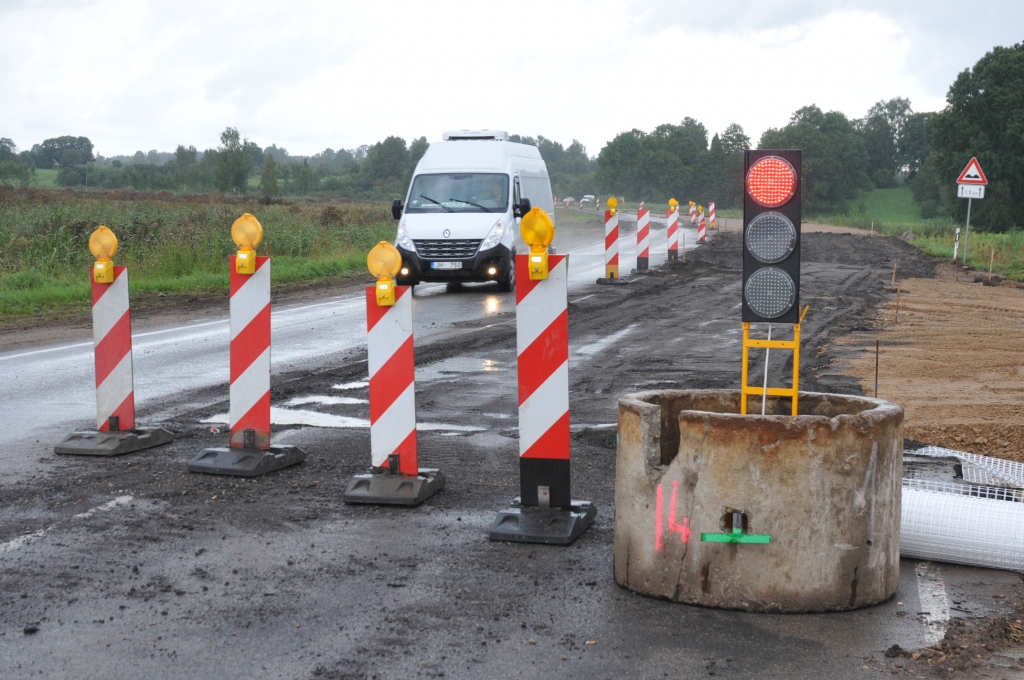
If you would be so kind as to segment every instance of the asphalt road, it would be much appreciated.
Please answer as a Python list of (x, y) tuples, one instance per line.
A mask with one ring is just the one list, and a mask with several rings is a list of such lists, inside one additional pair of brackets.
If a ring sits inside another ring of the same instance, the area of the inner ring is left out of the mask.
[[(150, 451), (109, 459), (59, 458), (45, 450), (71, 426), (89, 422), (91, 402), (76, 419), (62, 409), (58, 379), (50, 394), (52, 425), (40, 414), (35, 432), (45, 433), (32, 451), (6, 442), (0, 467), (21, 459), (23, 475), (0, 475), (0, 678), (194, 678), (198, 676), (332, 679), (439, 678), (861, 678), (888, 674), (945, 677), (1020, 678), (1020, 664), (995, 636), (971, 641), (956, 660), (928, 649), (967, 630), (981, 631), (999, 616), (1019, 617), (1024, 584), (1016, 573), (903, 560), (897, 596), (882, 605), (852, 612), (799, 615), (762, 615), (685, 606), (639, 596), (616, 585), (612, 576), (616, 395), (660, 387), (735, 387), (738, 371), (739, 236), (691, 252), (686, 264), (618, 288), (591, 285), (603, 262), (599, 236), (583, 227), (562, 248), (570, 253), (570, 387), (573, 492), (598, 506), (595, 523), (569, 548), (489, 542), (485, 535), (494, 517), (518, 491), (515, 379), (515, 320), (508, 297), (483, 288), (445, 295), (436, 287), (417, 291), (417, 410), (421, 464), (440, 467), (449, 478), (445, 490), (416, 509), (345, 506), (340, 499), (347, 480), (369, 463), (363, 324), (359, 296), (277, 311), (273, 396), (279, 418), (273, 441), (301, 446), (311, 454), (306, 463), (251, 481), (186, 473), (185, 464), (204, 446), (224, 445), (225, 435), (210, 428), (226, 410), (226, 382), (199, 375), (164, 401), (150, 393), (139, 412), (174, 429), (177, 441)], [(851, 392), (857, 385), (834, 368), (833, 339), (869, 325), (897, 255), (902, 276), (928, 276), (931, 261), (899, 240), (821, 234), (804, 237), (803, 291), (813, 311), (804, 324), (803, 388)], [(224, 375), (225, 329), (177, 355)], [(893, 644), (925, 656), (883, 656)], [(782, 360), (768, 368), (779, 378), (786, 367)], [(6, 360), (16, 367), (41, 354)], [(300, 345), (310, 335), (327, 347)], [(58, 371), (49, 359), (38, 371)], [(299, 348), (281, 347), (290, 336)]]
[[(0, 413), (6, 414), (0, 433), (0, 467), (4, 472), (0, 485), (22, 479), (25, 474), (38, 469), (37, 459), (71, 431), (95, 427), (94, 373), (91, 341), (78, 341), (0, 354), (0, 369), (4, 377), (4, 389), (0, 391)], [(228, 318), (169, 327), (154, 327), (132, 335), (136, 410), (140, 426), (164, 419), (183, 403), (195, 404), (195, 391), (228, 383)], [(272, 312), (272, 374), (320, 368), (347, 350), (365, 346), (365, 304), (361, 289), (308, 304), (277, 307)], [(493, 284), (466, 285), (468, 294), (446, 294), (444, 284), (422, 284), (415, 289), (414, 320), (418, 341), (446, 331), (450, 324), (514, 312), (514, 296), (498, 293)], [(570, 224), (559, 228), (554, 247), (570, 254), (569, 286), (573, 291), (603, 275), (603, 232), (593, 224), (583, 226)], [(664, 218), (651, 221), (662, 237), (652, 239), (651, 266), (665, 261)], [(621, 237), (620, 254), (626, 274), (636, 251), (635, 239)], [(629, 234), (629, 215), (623, 216), (623, 231)], [(691, 248), (696, 234), (686, 234)]]

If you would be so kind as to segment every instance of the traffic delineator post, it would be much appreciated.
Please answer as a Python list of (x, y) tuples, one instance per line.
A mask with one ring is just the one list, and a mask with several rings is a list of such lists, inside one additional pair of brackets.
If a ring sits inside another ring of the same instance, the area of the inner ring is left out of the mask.
[(678, 202), (673, 197), (669, 202), (669, 209), (667, 215), (667, 261), (672, 262), (679, 260), (679, 244), (678, 221), (679, 216), (678, 207)]
[(650, 223), (649, 211), (640, 207), (637, 214), (637, 259), (636, 270), (639, 272), (648, 270), (649, 266)]
[[(591, 502), (572, 499), (570, 484), (570, 450), (568, 357), (567, 255), (550, 255), (548, 274), (542, 279), (530, 279), (528, 256), (519, 254), (516, 258), (517, 274), (516, 305), (520, 466), (520, 495), (508, 510), (500, 512), (492, 524), (489, 536), (493, 540), (569, 545), (592, 523), (597, 512)], [(533, 245), (524, 228), (524, 240)]]
[(97, 259), (90, 272), (92, 306), (97, 422), (96, 431), (73, 432), (55, 447), (55, 454), (117, 456), (173, 441), (173, 434), (162, 428), (137, 428), (135, 420), (131, 326), (127, 267), (114, 265), (112, 258), (118, 248), (117, 237), (106, 226), (100, 226), (90, 237), (90, 249)]
[(610, 197), (607, 201), (608, 208), (605, 212), (605, 277), (597, 279), (596, 284), (626, 284), (620, 277), (618, 240), (619, 242), (619, 226), (617, 210), (618, 200), (614, 197)]
[(706, 243), (706, 220), (702, 206), (698, 206), (698, 220), (699, 218), (697, 241), (699, 243)]
[[(368, 267), (378, 279), (377, 285), (366, 287), (367, 347), (370, 404), (371, 466), (369, 473), (354, 475), (342, 496), (345, 502), (413, 506), (421, 503), (444, 487), (445, 477), (439, 470), (418, 467), (415, 403), (414, 350), (411, 286), (393, 286), (393, 278), (401, 268), (401, 255), (390, 243), (381, 242), (368, 255)], [(382, 292), (390, 284), (390, 290)]]
[(697, 225), (697, 204), (693, 201), (689, 201), (689, 211), (691, 226), (692, 228), (696, 229)]
[(307, 453), (295, 446), (271, 446), (270, 400), (271, 338), (271, 261), (269, 257), (256, 255), (255, 248), (262, 238), (262, 227), (254, 216), (246, 213), (232, 225), (232, 237), (240, 248), (237, 254), (229, 257), (230, 309), (229, 446), (203, 449), (188, 465), (189, 472), (250, 477), (259, 475), (304, 461)]

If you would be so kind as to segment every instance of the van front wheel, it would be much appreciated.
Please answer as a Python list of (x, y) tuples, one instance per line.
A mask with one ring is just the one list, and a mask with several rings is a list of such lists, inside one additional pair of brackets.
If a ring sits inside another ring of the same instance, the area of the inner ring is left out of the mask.
[(515, 290), (516, 279), (515, 270), (515, 257), (513, 252), (512, 258), (511, 256), (507, 270), (502, 278), (498, 282), (498, 291), (507, 293)]

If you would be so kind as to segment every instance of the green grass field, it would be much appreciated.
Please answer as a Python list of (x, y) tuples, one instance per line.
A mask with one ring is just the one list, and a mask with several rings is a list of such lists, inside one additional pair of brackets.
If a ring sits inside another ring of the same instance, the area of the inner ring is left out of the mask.
[(31, 186), (50, 188), (56, 188), (56, 179), (59, 171), (55, 169), (36, 169), (34, 177), (31, 183)]
[(121, 244), (114, 262), (128, 266), (133, 294), (190, 295), (201, 292), (228, 290), (227, 257), (237, 250), (229, 235), (232, 222), (246, 211), (258, 216), (264, 227), (264, 240), (257, 249), (259, 254), (274, 256), (273, 283), (282, 284), (333, 278), (365, 272), (365, 255), (376, 242), (393, 238), (395, 226), (386, 204), (305, 202), (264, 206), (253, 199), (201, 196), (64, 191), (0, 186), (0, 321), (48, 312), (88, 311), (89, 305), (88, 273), (94, 259), (88, 249), (88, 236), (101, 224), (111, 227)]
[[(921, 217), (919, 208), (913, 200), (909, 187), (904, 186), (891, 189), (878, 189), (863, 193), (859, 201), (852, 201), (850, 215), (819, 215), (807, 217), (806, 221), (860, 228), (888, 235), (903, 236), (909, 232), (914, 235), (912, 243), (931, 255), (952, 259), (956, 228), (964, 225), (954, 223), (948, 218), (925, 219)], [(1000, 234), (972, 231), (968, 245), (968, 265), (971, 269), (987, 271), (991, 260), (993, 273), (1017, 280), (1024, 280), (1024, 232), (1017, 231)], [(961, 248), (957, 260), (962, 262), (964, 234), (961, 234)]]

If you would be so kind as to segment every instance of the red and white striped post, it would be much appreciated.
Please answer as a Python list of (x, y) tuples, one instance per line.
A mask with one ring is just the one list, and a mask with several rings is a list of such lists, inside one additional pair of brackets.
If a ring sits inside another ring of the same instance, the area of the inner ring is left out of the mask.
[(414, 352), (412, 325), (412, 295), (408, 286), (395, 286), (396, 301), (393, 306), (381, 306), (377, 303), (376, 286), (366, 287), (367, 321), (367, 348), (370, 406), (371, 462), (373, 468), (393, 467), (388, 464), (397, 459), (397, 472), (409, 475), (418, 475), (416, 416), (415, 411)]
[(642, 199), (639, 203), (638, 210), (644, 210), (644, 207), (645, 203)]
[(294, 446), (271, 446), (270, 383), (271, 361), (271, 258), (256, 255), (254, 249), (262, 239), (262, 227), (255, 217), (246, 213), (232, 225), (232, 236), (241, 249), (237, 254), (229, 257), (230, 331), (229, 415), (229, 448), (206, 448), (189, 465), (189, 471), (238, 476), (255, 476), (303, 461), (307, 454)]
[(637, 271), (647, 271), (649, 267), (650, 220), (649, 211), (639, 208), (637, 215), (637, 263), (636, 267)]
[(133, 365), (128, 275), (126, 266), (115, 266), (111, 259), (118, 247), (116, 236), (106, 226), (101, 226), (90, 236), (90, 248), (98, 260), (90, 271), (92, 307), (97, 424), (97, 432), (74, 432), (54, 448), (58, 454), (115, 455), (135, 451), (171, 441), (174, 437), (165, 430), (158, 428), (136, 428), (133, 379)]
[(667, 216), (667, 260), (671, 262), (679, 260), (679, 245), (678, 222), (679, 216), (678, 207), (678, 203), (673, 197), (669, 203), (669, 210)]
[(605, 257), (606, 261), (605, 274), (605, 279), (616, 279), (620, 278), (619, 267), (619, 250), (618, 246), (619, 234), (619, 225), (617, 212), (613, 209), (605, 210)]
[(692, 228), (696, 229), (697, 225), (697, 220), (696, 203), (693, 201), (689, 201), (689, 211), (691, 226)]
[(584, 199), (580, 199), (579, 206), (580, 209), (582, 209), (584, 205)]
[[(530, 255), (516, 255), (517, 278), (516, 303), (520, 469), (521, 493), (510, 510), (499, 513), (492, 526), (490, 536), (492, 540), (570, 544), (593, 520), (597, 510), (590, 502), (572, 500), (570, 482), (570, 439), (567, 288), (567, 255), (549, 255), (547, 259), (547, 276), (539, 280), (531, 278)], [(524, 216), (522, 227), (525, 241), (532, 246), (527, 236), (527, 220)]]
[(354, 475), (343, 496), (344, 502), (404, 505), (417, 505), (444, 487), (445, 478), (437, 469), (420, 469), (418, 463), (415, 400), (414, 346), (411, 286), (394, 286), (393, 277), (401, 267), (401, 255), (390, 243), (381, 242), (371, 252), (367, 260), (372, 272), (379, 277), (378, 284), (365, 288), (367, 325), (367, 354), (369, 387), (371, 471), (367, 474)]
[(699, 207), (699, 220), (697, 242), (702, 243), (706, 242), (706, 221), (704, 213), (702, 207)]
[(93, 276), (91, 284), (97, 412), (97, 431), (131, 430), (135, 428), (131, 326), (129, 302), (128, 272), (125, 266), (114, 266), (114, 283), (98, 283)]
[(714, 228), (717, 227), (717, 223), (715, 209), (715, 202), (709, 202), (709, 221), (710, 227)]

